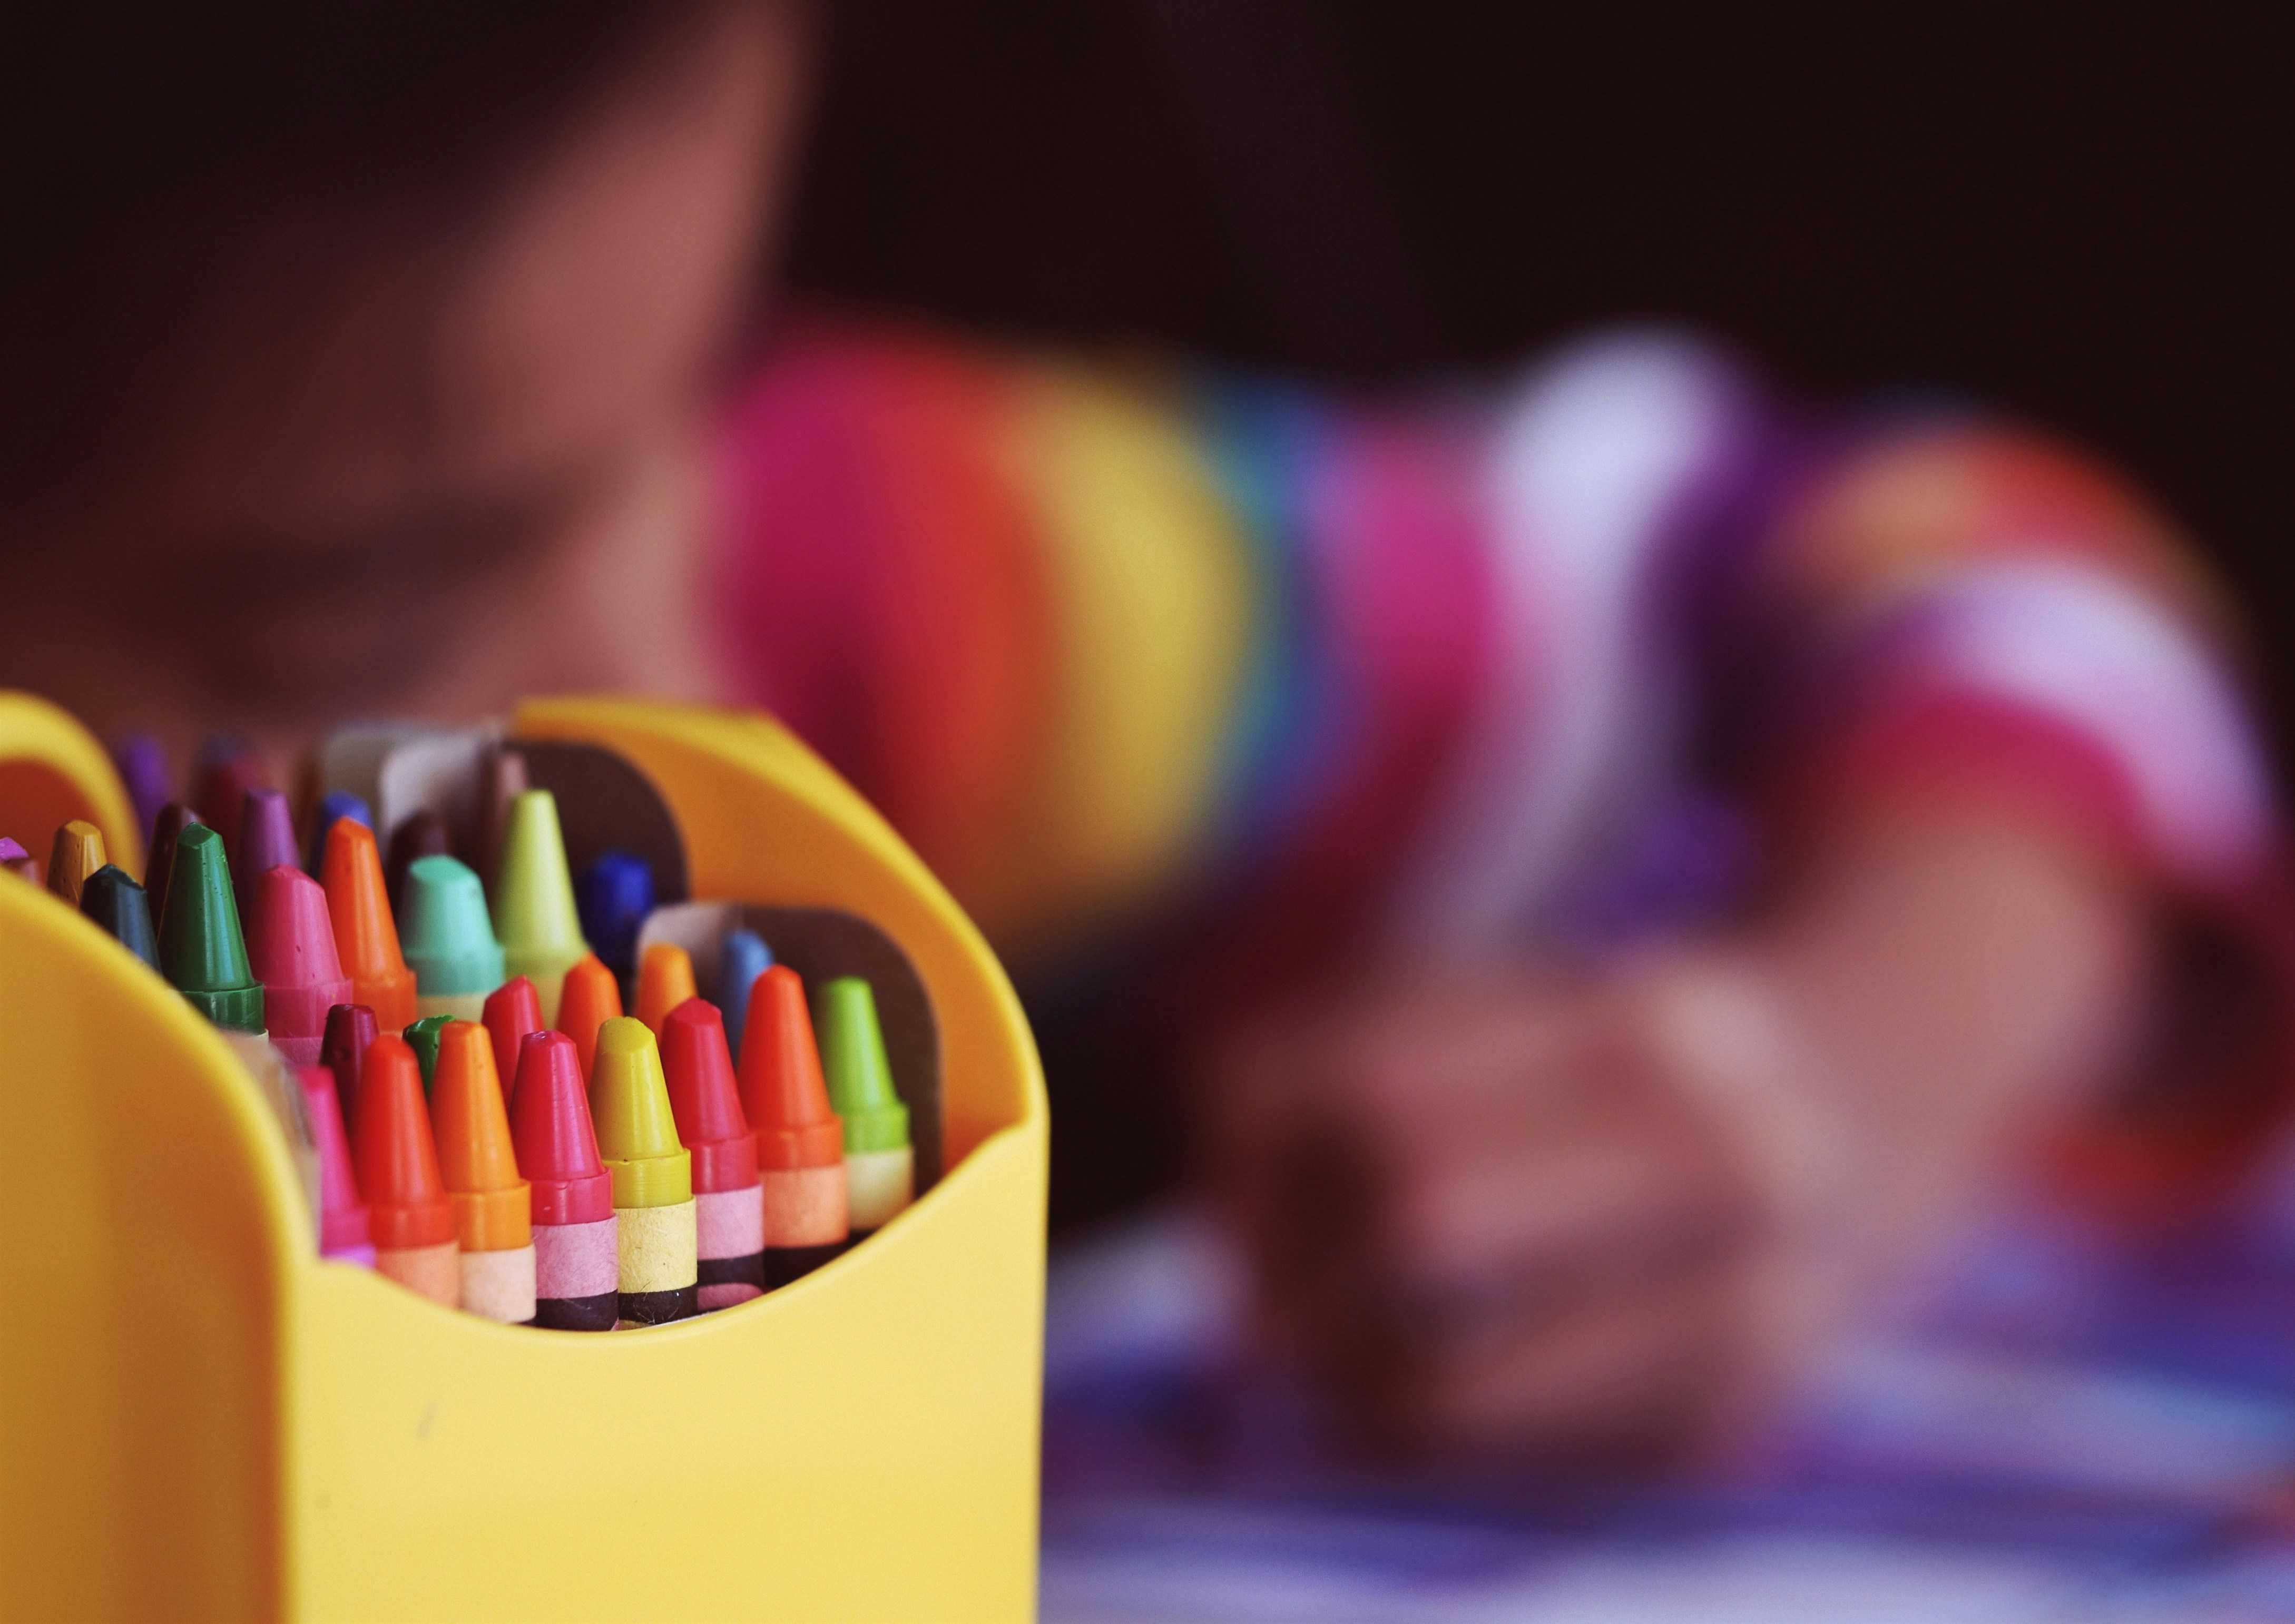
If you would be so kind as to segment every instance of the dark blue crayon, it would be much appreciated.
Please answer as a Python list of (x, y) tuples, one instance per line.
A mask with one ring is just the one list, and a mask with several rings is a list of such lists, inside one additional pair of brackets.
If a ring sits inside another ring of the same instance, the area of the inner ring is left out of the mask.
[(576, 901), (583, 934), (599, 958), (625, 983), (634, 973), (637, 936), (654, 905), (655, 893), (651, 867), (644, 859), (624, 851), (608, 850), (584, 868), (576, 880)]

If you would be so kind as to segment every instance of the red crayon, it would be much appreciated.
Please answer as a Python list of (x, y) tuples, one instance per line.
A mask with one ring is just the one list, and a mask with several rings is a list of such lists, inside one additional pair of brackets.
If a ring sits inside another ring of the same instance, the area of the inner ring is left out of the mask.
[(690, 1154), (698, 1230), (698, 1304), (704, 1311), (732, 1305), (763, 1294), (765, 1285), (764, 1192), (759, 1172), (756, 1141), (744, 1115), (720, 1011), (698, 996), (678, 1005), (666, 1018), (659, 1043), (667, 1090), (681, 1139)]
[(329, 1008), (319, 1060), (333, 1073), (339, 1100), (346, 1125), (355, 1121), (360, 1068), (366, 1050), (378, 1035), (378, 1022), (372, 1008), (362, 1004), (339, 1003)]
[(240, 839), (246, 799), (249, 793), (270, 788), (269, 773), (259, 755), (243, 747), (216, 757), (202, 764), (193, 801), (200, 820), (217, 829), (223, 836), (227, 866), (236, 874), (241, 865)]
[(487, 996), (482, 1009), (482, 1019), (491, 1037), (500, 1086), (505, 1090), (505, 1106), (514, 1092), (520, 1053), (526, 1037), (543, 1028), (537, 990), (531, 979), (518, 975)]
[(352, 1133), (357, 1186), (367, 1200), (379, 1271), (446, 1307), (458, 1307), (461, 1292), (459, 1233), (454, 1209), (444, 1186), (419, 1065), (413, 1050), (398, 1036), (384, 1034), (370, 1046), (363, 1063)]
[(320, 1190), (320, 1251), (323, 1257), (372, 1269), (377, 1261), (368, 1212), (359, 1196), (333, 1072), (325, 1065), (305, 1065), (296, 1068), (318, 1152)]
[(341, 971), (323, 888), (298, 867), (282, 862), (260, 874), (254, 885), (246, 933), (250, 969), (264, 986), (264, 1020), (272, 1041), (297, 1066), (318, 1063), (331, 1008), (350, 1001), (353, 983)]
[(511, 1100), (512, 1138), (519, 1171), (530, 1186), (532, 1236), (536, 1262), (536, 1326), (576, 1331), (611, 1331), (617, 1321), (619, 1300), (618, 1233), (609, 1175), (600, 1155), (589, 1108), (585, 1079), (573, 1041), (561, 1032), (545, 1030), (530, 1034), (523, 1042)]

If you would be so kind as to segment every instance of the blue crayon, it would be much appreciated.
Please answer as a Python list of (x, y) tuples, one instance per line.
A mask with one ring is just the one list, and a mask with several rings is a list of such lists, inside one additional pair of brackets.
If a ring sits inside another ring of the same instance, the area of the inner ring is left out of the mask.
[(328, 792), (321, 800), (313, 823), (311, 845), (307, 854), (306, 871), (317, 877), (322, 867), (327, 836), (335, 821), (347, 818), (371, 829), (374, 827), (372, 811), (365, 801), (355, 794), (339, 790)]
[(755, 978), (774, 963), (771, 951), (759, 935), (747, 928), (738, 928), (728, 933), (721, 943), (716, 1000), (722, 1013), (730, 1050), (738, 1057)]
[(644, 859), (624, 851), (608, 850), (585, 867), (576, 880), (576, 901), (583, 934), (599, 958), (626, 984), (634, 972), (637, 937), (655, 902), (654, 882), (650, 866)]

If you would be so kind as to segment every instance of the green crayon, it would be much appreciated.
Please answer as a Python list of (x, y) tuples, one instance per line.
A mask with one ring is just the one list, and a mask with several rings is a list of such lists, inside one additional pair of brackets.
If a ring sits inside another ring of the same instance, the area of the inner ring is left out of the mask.
[(592, 951), (583, 936), (556, 803), (548, 789), (527, 789), (515, 796), (508, 806), (492, 886), (493, 915), (503, 950), (505, 979), (526, 975), (535, 986), (544, 1026), (556, 1024), (565, 972)]
[(851, 1230), (856, 1239), (883, 1226), (913, 1200), (914, 1167), (907, 1108), (897, 1098), (870, 983), (855, 976), (830, 980), (821, 991), (817, 1023), (820, 1055), (831, 1106), (842, 1121)]
[(219, 1027), (257, 1033), (265, 1032), (263, 988), (251, 974), (221, 836), (216, 828), (203, 824), (184, 828), (175, 846), (164, 915), (159, 924), (159, 957), (163, 975), (201, 1013)]
[(403, 1028), (402, 1036), (414, 1052), (419, 1064), (422, 1083), (427, 1095), (431, 1085), (442, 1042), (444, 1029), (457, 1017), (440, 1014), (423, 1016)]

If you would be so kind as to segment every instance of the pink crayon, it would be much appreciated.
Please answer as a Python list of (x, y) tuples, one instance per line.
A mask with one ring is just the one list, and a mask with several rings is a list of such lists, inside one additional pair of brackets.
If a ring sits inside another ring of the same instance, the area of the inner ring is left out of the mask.
[(322, 1257), (372, 1269), (376, 1260), (368, 1213), (357, 1189), (344, 1120), (336, 1091), (334, 1073), (325, 1065), (306, 1065), (296, 1068), (318, 1151), (320, 1196), (320, 1250)]
[(247, 923), (247, 944), (252, 974), (264, 985), (264, 1022), (274, 1044), (297, 1066), (318, 1064), (331, 1007), (351, 1002), (353, 984), (341, 972), (323, 888), (298, 867), (281, 863), (258, 876)]

